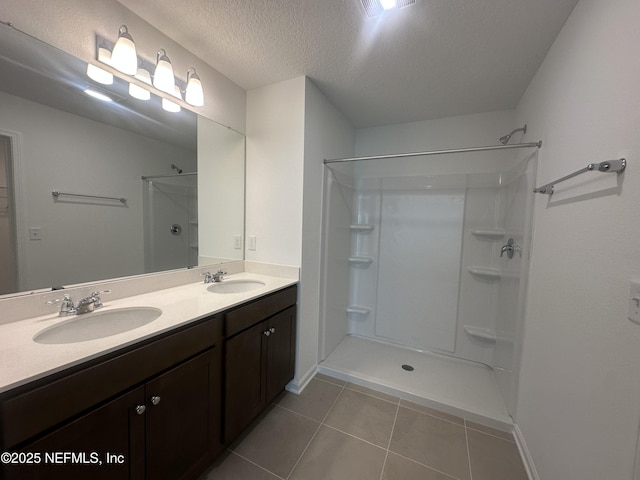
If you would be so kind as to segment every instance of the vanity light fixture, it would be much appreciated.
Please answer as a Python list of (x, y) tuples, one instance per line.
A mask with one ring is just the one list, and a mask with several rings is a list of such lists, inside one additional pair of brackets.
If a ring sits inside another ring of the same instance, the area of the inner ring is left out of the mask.
[[(119, 35), (115, 45), (101, 37), (97, 37), (97, 61), (111, 68), (106, 70), (94, 64), (87, 64), (87, 75), (96, 82), (109, 85), (114, 81), (113, 76), (118, 74), (115, 70), (134, 77), (137, 81), (133, 82), (129, 81), (129, 94), (136, 99), (149, 100), (153, 92), (162, 98), (162, 105), (165, 110), (178, 113), (182, 108), (179, 104), (159, 93), (158, 90), (179, 99), (193, 106), (200, 107), (204, 105), (204, 94), (201, 80), (194, 67), (190, 67), (187, 71), (187, 80), (176, 79), (172, 64), (165, 50), (161, 49), (157, 51), (155, 65), (143, 58), (138, 58), (134, 42), (126, 26), (122, 25), (119, 30)], [(108, 49), (113, 45), (112, 52)]]
[[(151, 98), (151, 92), (148, 90), (135, 84), (131, 83), (129, 85), (129, 94), (133, 97), (137, 99), (146, 101)], [(135, 78), (149, 85), (152, 85), (150, 73), (145, 69), (139, 68), (136, 73)]]
[(200, 78), (197, 74), (195, 68), (191, 67), (187, 71), (187, 84), (185, 92), (185, 101), (191, 105), (196, 106), (204, 106), (204, 96), (202, 84)]
[(138, 62), (135, 44), (125, 25), (122, 25), (119, 30), (119, 36), (114, 46), (111, 56), (111, 62), (112, 66), (123, 73), (130, 75), (136, 75), (138, 67)]
[(153, 78), (153, 86), (162, 91), (173, 95), (175, 87), (175, 79), (172, 65), (164, 49), (160, 49), (157, 53), (156, 65)]
[[(105, 85), (109, 85), (113, 84), (113, 74), (95, 65), (88, 63), (87, 66), (87, 75), (92, 79), (97, 82)], [(98, 50), (98, 59), (99, 61), (108, 65), (111, 65), (111, 52), (105, 48), (100, 47)]]

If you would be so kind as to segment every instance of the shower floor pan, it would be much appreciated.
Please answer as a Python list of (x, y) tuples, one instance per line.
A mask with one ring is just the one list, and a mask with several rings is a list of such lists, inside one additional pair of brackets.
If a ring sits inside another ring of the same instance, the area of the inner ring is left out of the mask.
[[(401, 397), (407, 400), (501, 429), (512, 430), (513, 423), (501, 396), (493, 370), (485, 365), (429, 352), (422, 352), (387, 343), (351, 335), (348, 335), (325, 360), (318, 365), (318, 372), (333, 377)], [(414, 367), (412, 372), (402, 365)]]

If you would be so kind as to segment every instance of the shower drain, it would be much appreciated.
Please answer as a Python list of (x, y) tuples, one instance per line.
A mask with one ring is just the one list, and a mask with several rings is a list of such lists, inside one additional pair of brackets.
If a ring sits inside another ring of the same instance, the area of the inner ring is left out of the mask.
[(402, 367), (403, 370), (408, 371), (413, 371), (414, 369), (414, 367), (410, 365), (406, 364), (403, 364)]

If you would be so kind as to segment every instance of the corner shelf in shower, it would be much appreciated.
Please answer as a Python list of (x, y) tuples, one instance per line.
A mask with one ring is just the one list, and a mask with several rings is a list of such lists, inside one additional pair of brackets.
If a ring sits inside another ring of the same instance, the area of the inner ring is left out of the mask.
[(496, 337), (495, 333), (491, 330), (484, 328), (465, 325), (464, 329), (467, 334), (471, 336), (482, 340), (488, 343), (496, 343)]
[(502, 277), (502, 273), (499, 269), (487, 267), (482, 267), (470, 266), (466, 268), (470, 273), (474, 275), (491, 279), (498, 279)]
[(370, 224), (351, 224), (349, 228), (352, 232), (357, 233), (367, 233), (373, 231), (374, 227), (374, 225)]
[(504, 230), (496, 229), (472, 229), (471, 232), (475, 236), (488, 238), (492, 239), (496, 239), (504, 237), (506, 233)]
[(348, 260), (351, 265), (369, 265), (373, 262), (373, 258), (369, 257), (359, 256), (350, 256)]
[(356, 305), (351, 305), (347, 307), (346, 312), (349, 314), (354, 314), (365, 315), (369, 314), (371, 310), (370, 308)]

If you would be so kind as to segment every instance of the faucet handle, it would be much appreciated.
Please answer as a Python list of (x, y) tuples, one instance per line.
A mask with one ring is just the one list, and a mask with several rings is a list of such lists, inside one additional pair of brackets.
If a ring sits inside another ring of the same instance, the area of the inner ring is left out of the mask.
[(59, 316), (63, 316), (76, 314), (77, 311), (73, 302), (68, 294), (65, 294), (62, 299), (58, 299), (50, 300), (44, 303), (49, 305), (53, 305), (61, 302), (61, 306)]
[(212, 276), (214, 282), (218, 282), (222, 280), (223, 280), (223, 276), (227, 274), (228, 272), (224, 270), (220, 269), (214, 274)]
[(100, 297), (101, 294), (108, 294), (112, 291), (108, 289), (106, 290), (92, 292), (91, 296), (94, 300), (93, 301), (94, 305), (94, 309), (102, 307), (103, 305), (102, 301)]
[(208, 271), (203, 273), (202, 273), (199, 275), (204, 276), (204, 283), (212, 283), (213, 281), (213, 275)]

